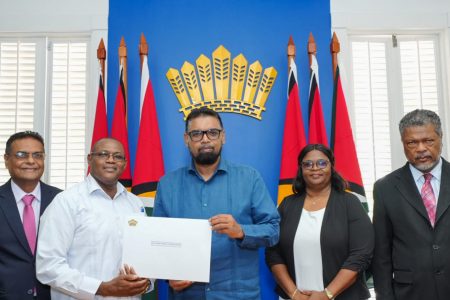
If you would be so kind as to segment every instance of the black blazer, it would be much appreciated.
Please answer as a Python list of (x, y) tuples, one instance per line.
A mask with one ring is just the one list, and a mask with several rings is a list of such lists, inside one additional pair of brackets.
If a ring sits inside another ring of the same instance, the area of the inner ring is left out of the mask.
[[(367, 269), (371, 261), (374, 244), (374, 237), (372, 225), (358, 198), (349, 192), (339, 192), (332, 189), (325, 212), (320, 235), (323, 271), (323, 279), (325, 288), (342, 268), (351, 270), (359, 273), (357, 281), (335, 298), (341, 300), (366, 299), (371, 296), (366, 285), (363, 271)], [(291, 278), (295, 282), (295, 274), (293, 244), (305, 200), (305, 195), (293, 195), (284, 198), (278, 209), (281, 217), (280, 228), (280, 239), (278, 245), (266, 249), (266, 262), (269, 267), (276, 264), (285, 264)], [(282, 297), (288, 300), (289, 296), (284, 293), (281, 287), (277, 286), (275, 291)]]
[[(42, 300), (50, 299), (50, 287), (42, 284), (36, 280), (35, 259), (29, 247), (11, 187), (11, 180), (0, 187), (0, 299), (16, 299), (20, 300), (33, 299), (32, 287), (37, 287), (37, 299)], [(54, 197), (60, 190), (41, 182), (41, 201), (40, 216)]]
[(440, 190), (437, 208), (435, 228), (431, 226), (425, 207), (410, 170), (408, 164), (377, 181), (374, 186), (374, 224), (376, 244), (372, 269), (374, 278), (375, 288), (378, 300), (394, 299), (401, 300), (429, 299), (438, 300), (450, 299), (450, 164), (443, 159)]

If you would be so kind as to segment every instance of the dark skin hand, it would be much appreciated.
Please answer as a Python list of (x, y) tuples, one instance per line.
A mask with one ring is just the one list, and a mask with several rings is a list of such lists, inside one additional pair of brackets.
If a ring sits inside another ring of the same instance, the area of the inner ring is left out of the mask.
[(193, 282), (192, 281), (182, 280), (169, 280), (169, 285), (175, 292), (179, 292), (193, 284)]
[(124, 268), (120, 271), (118, 276), (109, 281), (101, 283), (96, 293), (98, 295), (105, 296), (103, 297), (109, 296), (120, 297), (133, 296), (137, 295), (142, 294), (146, 291), (149, 286), (150, 282), (148, 278), (142, 278), (138, 276), (133, 268), (127, 265), (124, 265)]
[(312, 293), (310, 297), (307, 299), (312, 300), (329, 300), (329, 299), (325, 292), (321, 291), (312, 291)]
[(212, 227), (212, 230), (220, 234), (225, 234), (234, 239), (243, 239), (244, 237), (244, 233), (241, 227), (235, 220), (232, 215), (226, 214), (220, 214), (210, 218), (209, 221)]

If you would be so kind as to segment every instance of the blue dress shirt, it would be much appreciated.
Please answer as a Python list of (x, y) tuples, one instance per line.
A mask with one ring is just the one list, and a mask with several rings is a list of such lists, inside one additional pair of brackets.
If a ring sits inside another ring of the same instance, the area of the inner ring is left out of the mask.
[(259, 261), (258, 248), (272, 246), (278, 242), (279, 234), (279, 216), (275, 206), (259, 173), (251, 167), (235, 164), (222, 159), (215, 173), (207, 182), (202, 178), (193, 165), (179, 169), (164, 176), (159, 182), (155, 202), (153, 216), (183, 218), (206, 219), (218, 214), (231, 214), (241, 226), (245, 235), (242, 240), (231, 239), (225, 234), (212, 233), (210, 283), (196, 283), (182, 291), (177, 293), (171, 290), (169, 294), (170, 299), (206, 299), (210, 300), (229, 299), (260, 299), (259, 276)]

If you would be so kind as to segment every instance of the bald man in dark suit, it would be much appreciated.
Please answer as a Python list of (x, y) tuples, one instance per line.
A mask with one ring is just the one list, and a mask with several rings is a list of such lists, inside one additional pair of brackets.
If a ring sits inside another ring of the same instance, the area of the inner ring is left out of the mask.
[[(15, 133), (7, 140), (4, 158), (6, 167), (11, 175), (11, 179), (0, 187), (0, 299), (16, 300), (25, 300), (29, 299), (50, 300), (50, 288), (38, 282), (36, 278), (35, 261), (36, 239), (39, 217), (60, 190), (56, 188), (43, 183), (40, 179), (43, 173), (45, 156), (43, 139), (38, 133), (29, 131)], [(25, 197), (31, 197), (28, 212), (25, 212)], [(31, 220), (30, 230), (24, 228), (24, 224), (28, 224), (26, 220)]]
[(450, 164), (441, 157), (442, 145), (442, 132), (440, 119), (434, 112), (427, 110), (415, 110), (404, 116), (399, 125), (405, 155), (408, 161), (406, 165), (376, 182), (374, 186), (374, 213), (373, 220), (375, 232), (375, 250), (372, 265), (377, 300), (413, 300), (426, 299), (441, 300), (450, 299)]

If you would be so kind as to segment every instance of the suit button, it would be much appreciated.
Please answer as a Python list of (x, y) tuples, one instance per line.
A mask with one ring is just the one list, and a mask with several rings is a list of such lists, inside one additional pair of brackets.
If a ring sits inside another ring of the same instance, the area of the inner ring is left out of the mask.
[(438, 250), (440, 247), (438, 245), (434, 245), (431, 247), (435, 250)]
[(28, 296), (29, 295), (33, 294), (33, 289), (29, 289), (27, 292)]

